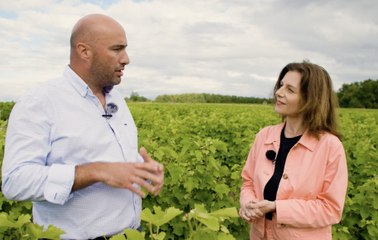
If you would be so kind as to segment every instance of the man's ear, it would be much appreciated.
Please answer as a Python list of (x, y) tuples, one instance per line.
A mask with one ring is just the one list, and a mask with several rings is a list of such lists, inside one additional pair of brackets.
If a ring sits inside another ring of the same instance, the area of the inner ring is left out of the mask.
[(78, 44), (77, 42), (76, 49), (77, 55), (82, 59), (88, 62), (92, 55), (92, 53), (91, 49), (89, 45), (81, 42), (79, 42)]

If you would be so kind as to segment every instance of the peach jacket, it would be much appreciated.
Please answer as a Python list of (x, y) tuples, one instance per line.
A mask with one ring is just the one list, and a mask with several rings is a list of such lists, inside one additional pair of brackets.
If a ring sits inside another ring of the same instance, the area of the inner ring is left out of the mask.
[[(323, 240), (332, 239), (332, 224), (338, 223), (341, 218), (345, 200), (348, 180), (347, 165), (343, 145), (337, 137), (329, 133), (324, 133), (317, 139), (305, 133), (294, 147), (289, 152), (287, 157), (283, 175), (278, 188), (276, 204), (276, 211), (273, 215), (273, 233), (274, 239), (292, 239)], [(280, 142), (280, 134), (284, 126), (283, 123), (278, 125), (266, 127), (259, 132), (249, 153), (248, 158), (242, 172), (243, 182), (240, 195), (240, 205), (244, 204), (252, 200), (257, 201), (263, 200), (264, 187), (273, 174), (274, 168), (272, 161), (267, 159), (265, 155), (268, 150), (273, 150), (278, 153)], [(251, 239), (264, 238), (266, 219), (264, 217), (251, 224)]]

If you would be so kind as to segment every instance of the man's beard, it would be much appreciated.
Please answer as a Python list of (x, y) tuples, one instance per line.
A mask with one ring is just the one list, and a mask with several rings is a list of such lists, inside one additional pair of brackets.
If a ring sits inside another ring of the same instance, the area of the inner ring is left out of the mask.
[(106, 93), (110, 92), (113, 87), (115, 84), (113, 80), (114, 76), (114, 72), (112, 72), (105, 68), (104, 65), (106, 65), (98, 61), (94, 61), (90, 69), (91, 74), (93, 79), (95, 83), (100, 85)]

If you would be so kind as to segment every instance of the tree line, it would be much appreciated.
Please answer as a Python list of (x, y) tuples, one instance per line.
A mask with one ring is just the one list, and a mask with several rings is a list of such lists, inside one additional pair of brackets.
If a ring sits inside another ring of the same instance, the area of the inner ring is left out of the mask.
[[(345, 108), (365, 108), (378, 109), (378, 79), (376, 80), (369, 79), (364, 81), (347, 84), (343, 84), (337, 93), (340, 107)], [(245, 97), (214, 94), (202, 93), (198, 94), (192, 93), (189, 94), (178, 94), (168, 95), (166, 94), (157, 96), (154, 102), (165, 102), (188, 103), (234, 103), (257, 104), (273, 104), (273, 98), (267, 98)], [(0, 102), (0, 120), (7, 120), (12, 109), (15, 103), (13, 102)], [(136, 92), (132, 92), (130, 97), (124, 99), (128, 102), (143, 102), (152, 101), (145, 97), (141, 96)]]
[(189, 94), (185, 94), (165, 95), (160, 95), (156, 97), (155, 102), (171, 102), (188, 103), (186, 102), (195, 103), (245, 103), (264, 104), (273, 103), (273, 99), (262, 98), (250, 97), (245, 97), (230, 95), (211, 94), (205, 93), (195, 94), (194, 92)]
[(378, 79), (376, 80), (369, 79), (361, 82), (356, 82), (348, 84), (343, 84), (337, 94), (338, 95), (339, 103), (340, 107), (349, 108), (367, 108), (378, 109)]
[[(365, 108), (378, 109), (378, 79), (376, 80), (369, 79), (364, 81), (347, 84), (343, 84), (337, 93), (340, 107), (347, 108)], [(245, 97), (215, 94), (199, 93), (200, 94), (192, 93), (187, 93), (185, 94), (172, 94), (170, 95), (166, 94), (157, 96), (154, 102), (165, 102), (188, 103), (236, 103), (259, 104), (269, 104), (273, 103), (273, 98), (267, 98)], [(141, 96), (137, 93), (133, 92), (130, 97), (126, 99), (126, 101), (139, 102), (151, 101), (150, 99)]]

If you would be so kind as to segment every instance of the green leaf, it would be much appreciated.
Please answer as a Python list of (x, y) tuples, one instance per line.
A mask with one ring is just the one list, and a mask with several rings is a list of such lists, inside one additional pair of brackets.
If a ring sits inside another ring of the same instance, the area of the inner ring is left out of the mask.
[(230, 207), (232, 208), (225, 208), (221, 209), (211, 212), (212, 217), (213, 216), (226, 218), (227, 217), (234, 218), (239, 217), (237, 210), (235, 207)]
[(177, 183), (180, 182), (182, 177), (184, 173), (184, 169), (182, 168), (178, 168), (177, 166), (171, 165), (169, 166), (166, 167), (166, 168), (169, 173), (171, 177), (171, 179), (173, 183)]
[(222, 225), (221, 224), (220, 229), (221, 231), (228, 234), (230, 233), (226, 226)]
[(40, 237), (40, 238), (55, 239), (60, 239), (60, 236), (65, 233), (64, 231), (59, 228), (55, 227), (56, 226), (49, 225), (47, 229), (42, 234)]
[(23, 214), (19, 216), (17, 221), (16, 224), (17, 227), (21, 227), (27, 223), (28, 223), (32, 222), (30, 221), (31, 217), (29, 214)]
[(199, 240), (217, 240), (217, 233), (212, 231), (207, 231), (207, 229), (203, 229), (205, 230), (200, 230), (196, 231), (193, 233), (193, 237), (190, 239)]
[(160, 232), (157, 236), (155, 233), (153, 239), (160, 240), (164, 240), (165, 236), (166, 236), (165, 232)]
[(0, 212), (0, 227), (9, 228), (15, 228), (16, 224), (12, 221), (8, 220), (8, 214), (4, 212)]
[(228, 194), (230, 190), (228, 186), (226, 184), (222, 183), (217, 183), (219, 184), (216, 184), (214, 189), (217, 194), (220, 195), (226, 195)]
[(195, 208), (193, 210), (194, 212), (199, 213), (208, 213), (208, 212), (204, 206), (204, 204), (195, 204)]
[[(139, 230), (131, 229), (128, 229), (124, 230), (124, 231), (127, 237), (127, 239), (134, 240), (144, 240), (145, 238), (145, 233), (141, 232), (137, 231)], [(118, 240), (122, 240), (124, 239), (120, 239)], [(114, 239), (117, 240), (119, 239)]]
[(218, 218), (210, 215), (205, 208), (203, 204), (195, 204), (195, 208), (190, 211), (189, 216), (190, 219), (194, 218), (195, 219), (203, 224), (211, 230), (214, 231), (218, 231), (219, 229), (219, 222)]
[(207, 227), (213, 231), (219, 231), (219, 223), (218, 218), (210, 216), (211, 215), (206, 216), (202, 215), (196, 218), (197, 220), (206, 225), (206, 227)]
[(31, 234), (37, 238), (40, 238), (43, 232), (43, 227), (36, 224), (30, 224), (28, 227), (29, 230)]
[(232, 235), (224, 233), (225, 232), (220, 232), (217, 237), (217, 240), (235, 240), (235, 239)]
[(193, 179), (189, 178), (188, 180), (187, 178), (184, 184), (184, 186), (187, 192), (191, 192), (193, 189), (195, 185), (195, 183)]
[(214, 141), (214, 143), (213, 143), (215, 147), (218, 151), (225, 152), (227, 152), (227, 144), (221, 141), (217, 140), (218, 141)]
[(141, 215), (141, 219), (144, 221), (152, 224), (159, 227), (165, 224), (170, 221), (174, 218), (182, 213), (182, 211), (173, 207), (168, 208), (164, 211), (162, 211), (160, 207), (158, 207), (154, 206), (154, 208), (155, 214), (154, 214), (147, 208), (142, 211)]
[(217, 217), (212, 216), (208, 213), (199, 213), (196, 217), (197, 220), (207, 226), (210, 230), (214, 231), (218, 231), (219, 229), (219, 221)]
[[(127, 240), (127, 239), (124, 234), (118, 234), (113, 236), (108, 240)], [(131, 238), (130, 236), (130, 239), (138, 239), (136, 238)], [(144, 238), (141, 239), (144, 240)]]
[(195, 153), (195, 155), (198, 161), (202, 161), (203, 156), (201, 152), (202, 151), (196, 150)]
[(62, 234), (64, 233), (64, 231), (52, 225), (49, 225), (47, 229), (44, 231), (42, 226), (35, 224), (29, 224), (28, 227), (29, 230), (32, 235), (37, 239), (43, 238), (50, 239), (60, 239)]

